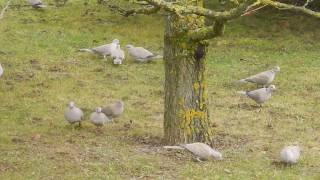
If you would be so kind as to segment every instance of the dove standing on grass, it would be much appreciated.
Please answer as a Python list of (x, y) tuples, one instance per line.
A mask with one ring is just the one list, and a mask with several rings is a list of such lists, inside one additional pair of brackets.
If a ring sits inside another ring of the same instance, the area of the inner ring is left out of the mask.
[(99, 127), (103, 126), (106, 122), (110, 121), (107, 116), (103, 113), (102, 114), (102, 110), (101, 107), (97, 107), (95, 111), (95, 112), (92, 113), (90, 117), (91, 123), (98, 127)]
[(67, 109), (66, 109), (64, 114), (65, 120), (67, 120), (70, 124), (79, 123), (79, 127), (81, 127), (81, 122), (83, 119), (84, 115), (81, 109), (80, 109), (76, 107), (74, 102), (70, 101), (72, 102), (69, 102)]
[(238, 91), (237, 93), (247, 97), (255, 101), (261, 108), (261, 104), (263, 103), (272, 97), (272, 92), (277, 89), (276, 88), (274, 85), (270, 85), (269, 87), (261, 88), (256, 90), (250, 91)]
[(0, 78), (2, 76), (4, 71), (1, 65), (1, 62), (0, 64)]
[(31, 7), (32, 6), (34, 8), (38, 8), (36, 9), (41, 8), (46, 8), (47, 6), (43, 4), (41, 0), (27, 0), (27, 1)]
[(187, 144), (183, 144), (179, 146), (164, 146), (165, 149), (186, 149), (195, 155), (197, 160), (200, 162), (200, 161), (213, 160), (222, 160), (222, 154), (218, 151), (213, 149), (208, 145), (203, 143), (197, 142), (195, 143)]
[(280, 156), (281, 162), (288, 164), (293, 164), (297, 163), (298, 160), (300, 156), (300, 151), (301, 151), (300, 147), (295, 145), (296, 146), (287, 146), (282, 149), (280, 153)]
[(97, 47), (86, 49), (79, 49), (80, 52), (91, 52), (99, 55), (104, 57), (105, 59), (108, 55), (109, 57), (114, 49), (115, 50), (117, 45), (121, 44), (120, 43), (118, 39), (115, 39), (111, 42), (113, 43), (102, 45)]
[(113, 103), (108, 105), (108, 106), (102, 108), (102, 112), (107, 116), (110, 118), (114, 118), (119, 116), (123, 113), (124, 109), (124, 102), (122, 101), (117, 101)]
[(122, 63), (125, 58), (125, 54), (124, 51), (120, 48), (120, 44), (117, 44), (116, 48), (111, 52), (111, 58), (113, 59), (113, 63), (117, 65), (123, 64)]
[(277, 66), (273, 68), (273, 69), (259, 73), (255, 75), (242, 79), (237, 82), (242, 83), (248, 82), (255, 83), (258, 85), (263, 85), (264, 87), (271, 84), (275, 77), (276, 73), (280, 71), (280, 67), (278, 66)]
[(136, 61), (139, 62), (145, 62), (150, 61), (156, 59), (161, 59), (162, 57), (163, 56), (153, 54), (153, 53), (147, 50), (142, 47), (133, 47), (135, 46), (128, 44), (130, 45), (126, 45), (126, 47), (128, 50), (129, 55)]

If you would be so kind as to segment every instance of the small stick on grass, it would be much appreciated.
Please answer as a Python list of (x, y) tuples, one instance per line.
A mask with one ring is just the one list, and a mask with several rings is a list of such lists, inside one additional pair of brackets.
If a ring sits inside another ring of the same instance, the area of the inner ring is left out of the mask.
[(6, 5), (1, 11), (0, 16), (0, 20), (3, 19), (5, 13), (9, 6), (11, 2), (11, 0), (8, 0)]

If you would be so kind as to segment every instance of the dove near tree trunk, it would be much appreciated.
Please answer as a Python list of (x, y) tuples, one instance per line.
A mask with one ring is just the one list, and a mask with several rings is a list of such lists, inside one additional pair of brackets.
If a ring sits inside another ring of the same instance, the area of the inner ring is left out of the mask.
[(113, 43), (102, 45), (97, 47), (86, 49), (87, 48), (81, 49), (78, 50), (81, 52), (89, 52), (94, 53), (103, 57), (103, 58), (107, 58), (106, 57), (111, 55), (112, 51), (114, 51), (116, 49), (117, 45), (121, 44), (120, 43), (118, 39), (115, 39), (111, 42)]
[(70, 124), (79, 123), (79, 128), (81, 125), (81, 121), (83, 120), (84, 116), (83, 111), (75, 106), (75, 103), (72, 101), (68, 103), (68, 107), (66, 109), (64, 113), (65, 120), (69, 122)]
[(242, 83), (248, 82), (255, 83), (255, 84), (265, 86), (263, 87), (270, 85), (273, 81), (276, 75), (276, 73), (280, 71), (280, 67), (278, 66), (277, 66), (273, 68), (273, 69), (259, 73), (255, 75), (242, 79), (237, 82)]
[(295, 145), (293, 146), (287, 146), (282, 149), (280, 153), (280, 158), (281, 162), (288, 164), (293, 164), (297, 163), (300, 157), (300, 152), (301, 150), (299, 146)]
[(253, 100), (259, 105), (261, 106), (261, 105), (272, 97), (272, 94), (275, 89), (276, 91), (276, 87), (273, 85), (268, 86), (270, 87), (266, 87), (251, 91), (238, 91), (237, 93), (241, 95), (249, 98)]
[(102, 108), (102, 112), (107, 116), (110, 118), (115, 118), (120, 116), (124, 111), (124, 102), (122, 101), (117, 101), (115, 102), (110, 104)]
[(212, 148), (208, 145), (204, 143), (197, 142), (195, 143), (186, 144), (182, 144), (179, 146), (164, 146), (165, 149), (185, 149), (189, 151), (196, 156), (198, 161), (217, 160), (221, 160), (223, 159), (222, 154), (218, 151)]
[(132, 45), (129, 44), (125, 46), (128, 50), (129, 55), (137, 62), (139, 62), (141, 63), (163, 58), (161, 55), (156, 55), (148, 50), (142, 47), (135, 47)]

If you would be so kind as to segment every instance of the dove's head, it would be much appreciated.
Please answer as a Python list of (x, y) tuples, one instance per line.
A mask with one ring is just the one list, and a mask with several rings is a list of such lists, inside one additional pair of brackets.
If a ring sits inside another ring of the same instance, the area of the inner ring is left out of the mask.
[(272, 91), (276, 90), (276, 89), (275, 85), (271, 85), (267, 88)]
[(127, 47), (125, 48), (130, 49), (134, 47), (134, 46), (130, 44), (129, 44), (125, 46)]
[(211, 153), (212, 158), (215, 160), (222, 160), (223, 158), (221, 153), (217, 151), (215, 151)]
[(111, 42), (114, 44), (115, 44), (119, 45), (120, 43), (121, 42), (117, 39), (115, 39)]
[(71, 109), (75, 107), (75, 103), (72, 101), (71, 100), (68, 104), (68, 107)]
[(273, 71), (278, 72), (280, 71), (280, 67), (279, 66), (275, 66), (273, 69)]
[(98, 113), (101, 113), (102, 109), (101, 107), (96, 107), (95, 111)]

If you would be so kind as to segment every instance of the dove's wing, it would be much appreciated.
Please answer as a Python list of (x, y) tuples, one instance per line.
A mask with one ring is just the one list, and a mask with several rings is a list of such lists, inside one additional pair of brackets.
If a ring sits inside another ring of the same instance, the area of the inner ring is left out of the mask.
[(259, 73), (255, 75), (249, 77), (245, 79), (246, 81), (250, 82), (264, 85), (269, 84), (273, 81), (275, 74), (273, 71), (266, 71)]
[(142, 47), (136, 47), (132, 49), (132, 55), (137, 59), (143, 59), (147, 58), (155, 56), (154, 55), (154, 54), (147, 50)]

